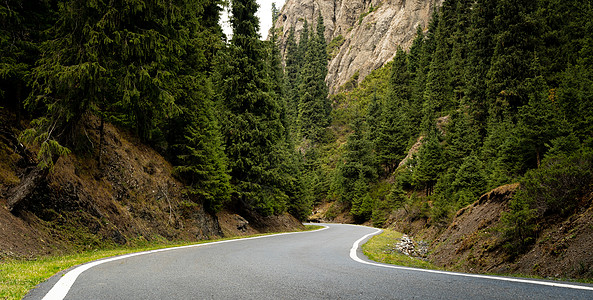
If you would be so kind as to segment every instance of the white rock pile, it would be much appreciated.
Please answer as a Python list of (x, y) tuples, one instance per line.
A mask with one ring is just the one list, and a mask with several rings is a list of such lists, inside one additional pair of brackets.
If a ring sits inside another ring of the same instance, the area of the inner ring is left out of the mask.
[(398, 243), (391, 245), (388, 251), (392, 253), (397, 252), (409, 256), (420, 258), (426, 258), (428, 253), (428, 245), (425, 241), (416, 242), (410, 237), (404, 234)]

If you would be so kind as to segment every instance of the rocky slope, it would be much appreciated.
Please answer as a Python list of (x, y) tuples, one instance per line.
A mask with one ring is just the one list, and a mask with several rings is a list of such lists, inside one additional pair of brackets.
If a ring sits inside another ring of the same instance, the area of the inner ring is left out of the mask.
[(593, 215), (593, 193), (585, 197), (585, 205), (575, 214), (565, 219), (553, 216), (540, 225), (540, 231), (535, 242), (527, 252), (512, 258), (504, 249), (504, 243), (501, 230), (502, 226), (501, 216), (508, 208), (509, 201), (519, 186), (517, 183), (499, 187), (481, 196), (479, 200), (458, 211), (451, 223), (445, 228), (441, 230), (434, 227), (428, 227), (425, 219), (408, 220), (402, 213), (391, 220), (393, 228), (412, 234), (418, 238), (430, 241), (430, 253), (428, 257), (435, 264), (450, 270), (478, 273), (518, 274), (539, 276), (546, 278), (554, 278), (589, 279), (593, 278)]
[(295, 35), (298, 39), (304, 26), (304, 20), (316, 27), (318, 13), (323, 16), (326, 28), (325, 35), (328, 45), (333, 41), (336, 46), (330, 55), (331, 59), (328, 66), (328, 75), (326, 80), (330, 88), (330, 93), (336, 93), (341, 86), (358, 73), (358, 80), (361, 80), (373, 70), (378, 68), (393, 58), (398, 45), (405, 49), (409, 48), (415, 35), (418, 25), (425, 30), (434, 9), (442, 4), (442, 0), (293, 0), (287, 0), (275, 25), (276, 30), (281, 32), (280, 40), (282, 52), (285, 50), (287, 36), (290, 28), (295, 28)]
[[(96, 119), (87, 120), (84, 129), (95, 154), (65, 156), (58, 160), (53, 172), (39, 180), (30, 180), (36, 171), (34, 155), (18, 143), (19, 126), (11, 114), (0, 108), (0, 263), (5, 257), (29, 258), (50, 254), (62, 253), (107, 247), (117, 244), (133, 245), (153, 240), (192, 241), (218, 237), (302, 229), (302, 224), (288, 214), (263, 218), (246, 211), (236, 213), (224, 211), (215, 216), (207, 212), (201, 204), (184, 193), (184, 185), (172, 176), (173, 166), (154, 150), (138, 141), (134, 135), (109, 124), (105, 125), (105, 137), (102, 160), (105, 166), (101, 169), (97, 168), (96, 151), (99, 123)], [(23, 182), (33, 183), (28, 192), (16, 207), (11, 205)]]

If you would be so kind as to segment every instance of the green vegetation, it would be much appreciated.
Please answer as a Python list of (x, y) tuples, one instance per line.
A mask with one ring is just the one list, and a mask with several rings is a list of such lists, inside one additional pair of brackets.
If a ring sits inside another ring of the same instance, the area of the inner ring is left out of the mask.
[(359, 16), (358, 23), (360, 25), (365, 17), (369, 14), (375, 11), (379, 6), (375, 7), (373, 7), (372, 4), (369, 8), (369, 10), (363, 13)]
[[(166, 157), (175, 167), (174, 175), (185, 183), (187, 194), (192, 201), (203, 204), (209, 211), (216, 212), (226, 207), (240, 207), (258, 211), (261, 215), (278, 214), (289, 211), (301, 219), (308, 214), (311, 204), (302, 200), (301, 160), (294, 148), (293, 137), (297, 128), (316, 137), (328, 121), (330, 106), (326, 100), (327, 88), (316, 79), (322, 77), (327, 61), (325, 56), (316, 54), (321, 49), (326, 52), (325, 39), (310, 38), (314, 51), (303, 45), (303, 58), (309, 51), (306, 69), (313, 71), (301, 73), (298, 88), (310, 92), (297, 94), (319, 102), (321, 106), (304, 106), (297, 112), (290, 112), (285, 97), (285, 81), (276, 41), (263, 42), (258, 37), (259, 21), (255, 15), (256, 1), (184, 0), (166, 5), (158, 1), (123, 0), (116, 4), (89, 1), (27, 1), (7, 0), (0, 3), (0, 106), (21, 117), (32, 120), (30, 127), (21, 134), (21, 141), (37, 152), (38, 167), (49, 171), (59, 158), (70, 153), (93, 158), (99, 173), (103, 170), (104, 124), (108, 122), (127, 129)], [(218, 23), (223, 4), (232, 6), (233, 39), (228, 43)], [(99, 141), (90, 141), (87, 127), (98, 130)], [(274, 7), (272, 16), (278, 18), (278, 9)], [(317, 30), (324, 30), (321, 18)], [(296, 123), (295, 114), (304, 121)], [(88, 124), (98, 120), (98, 125)]]
[(374, 236), (366, 243), (362, 247), (363, 253), (371, 260), (384, 263), (409, 267), (428, 269), (440, 269), (427, 261), (417, 258), (411, 257), (393, 250), (394, 246), (402, 236), (402, 234), (398, 232), (389, 229), (385, 229), (381, 234)]
[[(480, 195), (500, 185), (521, 181), (520, 190), (511, 202), (511, 212), (505, 216), (506, 248), (510, 253), (525, 251), (530, 247), (546, 219), (567, 217), (591, 205), (586, 201), (593, 180), (588, 169), (593, 141), (593, 100), (591, 92), (593, 53), (590, 49), (593, 7), (574, 1), (540, 0), (526, 1), (507, 0), (489, 1), (469, 1), (447, 0), (434, 14), (426, 31), (419, 28), (409, 52), (398, 50), (393, 61), (369, 75), (357, 85), (359, 78), (354, 78), (332, 96), (333, 106), (331, 129), (337, 139), (316, 148), (324, 181), (330, 183), (326, 194), (316, 195), (316, 200), (340, 200), (358, 223), (368, 221), (382, 225), (393, 210), (403, 208), (410, 219), (423, 218), (432, 226), (446, 226), (457, 210), (477, 200)], [(408, 152), (415, 144), (415, 151), (402, 163)]]
[(345, 40), (344, 36), (340, 34), (333, 39), (332, 40), (328, 45), (327, 47), (328, 59), (330, 60), (334, 58), (337, 54), (338, 51), (345, 41)]
[[(457, 210), (496, 186), (514, 182), (523, 183), (504, 219), (510, 252), (528, 250), (545, 217), (564, 218), (589, 204), (582, 199), (591, 191), (590, 159), (593, 137), (593, 6), (574, 0), (473, 0), (448, 0), (434, 13), (426, 31), (420, 28), (408, 52), (398, 48), (394, 60), (361, 80), (358, 73), (338, 93), (328, 98), (327, 59), (345, 40), (339, 36), (326, 45), (324, 19), (320, 15), (311, 27), (306, 19), (299, 39), (289, 30), (284, 72), (275, 34), (266, 43), (258, 38), (257, 2), (250, 0), (182, 0), (165, 5), (157, 1), (124, 0), (115, 5), (94, 1), (31, 1), (5, 0), (0, 5), (0, 106), (32, 121), (21, 137), (37, 151), (39, 167), (50, 169), (60, 157), (70, 152), (94, 157), (98, 171), (102, 169), (103, 125), (106, 121), (128, 129), (168, 158), (175, 167), (175, 175), (186, 184), (189, 198), (215, 212), (225, 207), (255, 210), (262, 215), (288, 213), (305, 220), (315, 202), (337, 200), (357, 221), (383, 225), (392, 211), (403, 207), (411, 218), (424, 218), (433, 226), (445, 226)], [(223, 3), (231, 5), (233, 37), (227, 42), (218, 23)], [(98, 119), (99, 143), (90, 142), (84, 124)], [(359, 22), (377, 7), (371, 7), (359, 17)], [(416, 151), (402, 162), (413, 145)]]

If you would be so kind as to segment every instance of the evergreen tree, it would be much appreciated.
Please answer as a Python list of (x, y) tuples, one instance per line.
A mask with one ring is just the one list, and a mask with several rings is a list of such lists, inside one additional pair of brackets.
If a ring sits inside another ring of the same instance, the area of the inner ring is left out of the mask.
[(430, 102), (424, 108), (424, 130), (430, 130), (425, 126), (432, 126), (434, 120), (440, 112), (448, 112), (456, 106), (453, 100), (453, 89), (450, 84), (450, 77), (448, 61), (451, 59), (451, 46), (448, 37), (449, 32), (454, 31), (455, 19), (454, 12), (456, 1), (452, 0), (448, 0), (444, 2), (443, 7), (438, 15), (439, 21), (434, 35), (435, 51), (432, 57), (426, 79), (425, 102)]
[(413, 78), (420, 67), (420, 63), (422, 52), (422, 47), (424, 40), (424, 35), (422, 27), (419, 25), (416, 29), (416, 35), (411, 46), (410, 47), (408, 57), (408, 70)]
[(348, 136), (346, 147), (346, 152), (344, 156), (345, 163), (339, 167), (338, 173), (340, 184), (340, 192), (342, 201), (348, 202), (352, 204), (357, 203), (361, 203), (361, 197), (364, 197), (368, 188), (368, 184), (377, 178), (376, 167), (373, 166), (374, 159), (372, 153), (372, 144), (367, 135), (367, 125), (363, 118), (357, 116), (352, 124), (353, 133)]
[(470, 25), (467, 35), (467, 57), (465, 65), (465, 77), (466, 85), (464, 97), (462, 103), (467, 106), (477, 129), (482, 137), (486, 134), (486, 124), (488, 113), (488, 97), (486, 91), (486, 77), (490, 67), (490, 63), (494, 50), (493, 37), (495, 33), (495, 29), (493, 25), (496, 12), (496, 2), (487, 0), (477, 0), (473, 6), (470, 15)]
[(550, 92), (551, 98), (555, 104), (559, 106), (563, 113), (566, 120), (570, 120), (570, 124), (574, 133), (579, 137), (581, 141), (586, 142), (591, 148), (593, 145), (593, 139), (592, 137), (593, 127), (593, 42), (593, 5), (590, 4), (579, 7), (584, 11), (585, 19), (581, 24), (585, 33), (581, 36), (579, 41), (575, 41), (575, 45), (582, 45), (580, 49), (575, 49), (576, 53), (576, 63), (568, 67), (560, 76), (561, 83), (557, 91), (551, 88)]
[(304, 64), (306, 60), (302, 59), (306, 57), (307, 52), (309, 48), (309, 42), (311, 38), (311, 35), (309, 31), (310, 29), (307, 19), (305, 18), (304, 20), (303, 29), (300, 34), (298, 42), (298, 46), (297, 57), (301, 58), (299, 61), (299, 65), (298, 70), (302, 69)]
[(424, 94), (426, 74), (426, 66), (428, 62), (428, 56), (425, 51), (425, 37), (421, 27), (418, 26), (416, 36), (410, 49), (409, 60), (409, 70), (412, 78), (410, 82), (411, 86), (411, 93), (409, 117), (413, 135), (418, 134), (420, 125), (422, 118), (422, 109), (424, 101)]
[(501, 0), (497, 2), (496, 15), (494, 22), (496, 32), (495, 39), (495, 46), (490, 68), (487, 75), (487, 85), (488, 97), (494, 101), (490, 103), (490, 115), (497, 120), (501, 120), (504, 114), (515, 114), (518, 107), (527, 103), (527, 96), (524, 87), (524, 79), (533, 77), (530, 66), (537, 43), (538, 29), (534, 21), (530, 16), (537, 6), (537, 0)]
[(382, 113), (383, 109), (378, 97), (376, 93), (374, 93), (371, 99), (371, 101), (367, 109), (366, 120), (368, 127), (369, 140), (374, 144), (373, 149), (377, 150), (378, 143), (379, 129), (381, 125), (382, 121)]
[(486, 188), (487, 185), (486, 178), (482, 163), (475, 155), (470, 155), (464, 159), (455, 176), (455, 179), (452, 185), (457, 204), (457, 207), (463, 207), (476, 201), (481, 194), (487, 191)]
[(413, 128), (417, 128), (415, 133), (418, 134), (423, 130), (431, 126), (433, 117), (433, 109), (431, 105), (432, 102), (425, 101), (427, 78), (427, 74), (429, 73), (431, 61), (436, 47), (435, 34), (439, 21), (439, 15), (437, 10), (435, 10), (430, 21), (427, 33), (417, 36), (415, 42), (422, 45), (420, 53), (419, 62), (414, 81), (412, 91), (412, 112), (417, 112), (412, 116)]
[(26, 97), (29, 92), (28, 77), (40, 55), (40, 44), (49, 37), (44, 33), (56, 21), (56, 12), (47, 1), (37, 0), (27, 1), (8, 0), (0, 2), (0, 106), (9, 109), (15, 113), (16, 117), (20, 120), (23, 112), (23, 105)]
[[(188, 2), (184, 10), (188, 15), (184, 24), (188, 37), (184, 55), (180, 57), (184, 63), (178, 72), (175, 80), (176, 88), (175, 96), (178, 113), (168, 118), (166, 132), (170, 159), (175, 165), (175, 172), (188, 186), (188, 192), (206, 205), (209, 210), (215, 212), (219, 211), (230, 198), (231, 191), (227, 166), (227, 162), (222, 143), (222, 137), (213, 101), (214, 95), (209, 73), (213, 68), (212, 62), (217, 50), (221, 48), (221, 32), (218, 22), (218, 18), (220, 10), (219, 1), (215, 0), (196, 2)], [(202, 15), (191, 13), (200, 11), (209, 12)]]
[(445, 155), (448, 162), (448, 166), (458, 168), (464, 158), (469, 156), (472, 154), (477, 154), (478, 150), (481, 145), (478, 133), (475, 129), (468, 113), (461, 110), (452, 113), (450, 116), (449, 122), (446, 128), (445, 142), (446, 140)]
[[(551, 95), (541, 75), (534, 78), (527, 79), (525, 84), (526, 90), (529, 95), (528, 103), (519, 109), (518, 116), (517, 132), (519, 137), (520, 150), (524, 155), (522, 159), (518, 163), (525, 165), (524, 172), (532, 168), (539, 167), (541, 161), (550, 142), (560, 136), (568, 135), (569, 125), (564, 123), (564, 119), (557, 108), (554, 90)], [(537, 60), (533, 63), (536, 70), (531, 72), (542, 74)]]
[(331, 108), (328, 98), (328, 89), (324, 79), (327, 75), (327, 46), (324, 35), (325, 28), (323, 22), (323, 18), (319, 14), (316, 34), (312, 37), (308, 43), (308, 47), (305, 58), (305, 62), (301, 70), (300, 95), (298, 118), (297, 122), (301, 136), (316, 141), (320, 141), (325, 127), (329, 125), (330, 121), (329, 117), (331, 112)]
[(291, 133), (294, 133), (297, 129), (295, 125), (297, 120), (299, 98), (299, 82), (300, 72), (298, 52), (298, 46), (296, 42), (294, 28), (291, 28), (287, 37), (286, 54), (284, 74), (286, 91), (285, 94), (285, 100), (287, 108), (287, 119)]
[(439, 176), (443, 169), (443, 150), (438, 137), (438, 133), (433, 128), (423, 142), (422, 147), (418, 154), (417, 158), (418, 162), (413, 172), (413, 180), (416, 186), (424, 189), (427, 196), (431, 194)]
[(451, 57), (448, 62), (449, 76), (449, 84), (453, 91), (453, 105), (458, 105), (464, 96), (466, 83), (464, 76), (464, 68), (467, 55), (467, 42), (466, 38), (469, 25), (469, 20), (470, 8), (472, 1), (466, 0), (458, 0), (456, 4), (455, 13), (455, 23), (452, 29), (453, 33), (450, 39), (451, 49)]
[(390, 91), (386, 100), (382, 113), (381, 123), (378, 129), (376, 146), (378, 161), (384, 168), (387, 174), (393, 172), (405, 155), (409, 141), (411, 137), (411, 130), (407, 113), (409, 111), (410, 93), (409, 83), (410, 85), (407, 59), (407, 55), (402, 49), (398, 47), (392, 66), (390, 82)]
[(233, 0), (231, 23), (234, 31), (230, 49), (230, 57), (222, 58), (227, 64), (222, 66), (220, 84), (224, 108), (226, 112), (223, 122), (226, 154), (229, 159), (231, 182), (234, 188), (234, 200), (243, 207), (256, 209), (260, 213), (266, 215), (285, 211), (289, 196), (281, 189), (283, 177), (281, 166), (286, 144), (285, 132), (281, 118), (282, 108), (277, 95), (273, 92), (267, 69), (265, 47), (258, 35), (259, 22), (255, 14), (259, 5), (253, 0)]

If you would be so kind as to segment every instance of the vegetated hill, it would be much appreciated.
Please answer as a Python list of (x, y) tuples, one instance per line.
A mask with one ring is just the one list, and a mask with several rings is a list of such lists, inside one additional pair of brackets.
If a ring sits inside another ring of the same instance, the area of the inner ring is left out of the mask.
[[(468, 1), (445, 0), (425, 31), (418, 31), (409, 51), (397, 51), (392, 62), (362, 79), (351, 77), (332, 97), (333, 106), (331, 130), (337, 141), (322, 145), (318, 154), (328, 192), (317, 196), (318, 205), (311, 220), (330, 221), (347, 221), (386, 227), (390, 226), (425, 237), (433, 243), (433, 261), (444, 266), (467, 271), (506, 272), (591, 279), (592, 262), (590, 212), (593, 182), (593, 99), (591, 91), (593, 54), (590, 48), (593, 10), (577, 1), (540, 0), (536, 1)], [(512, 13), (507, 8), (509, 4), (517, 8)]]
[(532, 246), (524, 252), (511, 256), (505, 248), (509, 245), (505, 241), (505, 215), (509, 214), (512, 197), (520, 187), (518, 183), (499, 187), (481, 196), (479, 200), (459, 210), (449, 225), (443, 231), (426, 227), (426, 219), (413, 217), (401, 211), (393, 215), (391, 221), (394, 228), (427, 240), (431, 241), (431, 252), (428, 258), (435, 264), (451, 270), (479, 273), (526, 274), (550, 278), (593, 279), (593, 202), (593, 193), (583, 196), (583, 205), (568, 217), (550, 216), (538, 222), (539, 232), (535, 238)]
[(442, 0), (404, 0), (400, 1), (368, 0), (363, 1), (351, 0), (287, 0), (274, 26), (276, 30), (280, 31), (279, 42), (282, 53), (286, 54), (287, 40), (291, 28), (295, 30), (295, 37), (300, 37), (306, 20), (310, 28), (315, 28), (319, 14), (323, 17), (325, 26), (325, 37), (328, 44), (330, 59), (328, 66), (328, 74), (326, 79), (331, 94), (336, 93), (339, 87), (343, 85), (357, 73), (360, 80), (392, 59), (398, 46), (407, 49), (411, 46), (417, 27), (423, 29), (427, 28), (428, 22), (435, 8), (441, 5)]
[(237, 212), (224, 211), (214, 215), (206, 211), (201, 202), (185, 193), (186, 186), (172, 176), (173, 166), (154, 150), (140, 142), (134, 135), (106, 123), (102, 155), (103, 168), (99, 169), (96, 160), (99, 122), (95, 117), (85, 121), (84, 129), (89, 145), (96, 150), (82, 156), (73, 154), (61, 157), (47, 177), (34, 182), (26, 195), (17, 206), (8, 205), (18, 193), (22, 183), (29, 180), (37, 170), (35, 157), (16, 140), (20, 130), (14, 118), (8, 111), (0, 109), (0, 258), (11, 257), (27, 257), (99, 248), (117, 244), (132, 245), (152, 240), (187, 241), (272, 231), (293, 230), (302, 226), (297, 220), (287, 214), (263, 218), (247, 211)]

